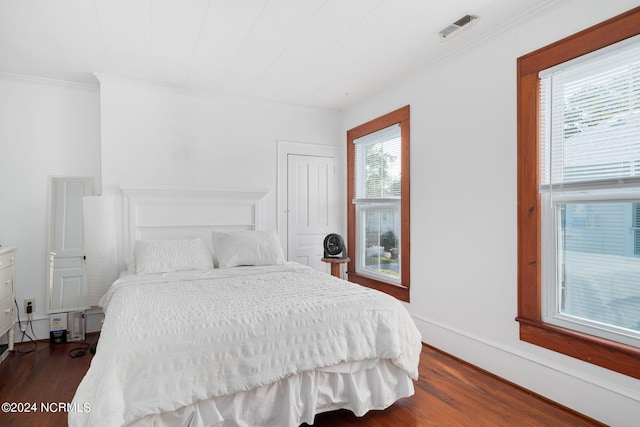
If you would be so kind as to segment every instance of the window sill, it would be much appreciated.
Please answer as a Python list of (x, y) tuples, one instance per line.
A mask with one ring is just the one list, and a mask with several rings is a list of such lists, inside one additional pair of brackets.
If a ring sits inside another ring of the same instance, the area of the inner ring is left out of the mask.
[(409, 288), (405, 286), (393, 284), (381, 281), (353, 272), (348, 272), (348, 281), (359, 284), (363, 286), (378, 290), (388, 294), (402, 301), (410, 302), (409, 293)]
[(520, 340), (579, 359), (583, 361), (603, 367), (640, 380), (640, 349), (627, 345), (613, 342), (600, 338), (545, 323), (524, 318), (518, 316), (516, 320), (520, 323)]

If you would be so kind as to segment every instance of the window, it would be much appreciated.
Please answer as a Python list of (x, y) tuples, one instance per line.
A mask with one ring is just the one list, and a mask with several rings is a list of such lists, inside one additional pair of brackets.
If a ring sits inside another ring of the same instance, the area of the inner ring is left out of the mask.
[(635, 259), (633, 244), (633, 202), (640, 199), (640, 35), (573, 61), (540, 72), (540, 114), (542, 226), (542, 249), (548, 255), (542, 260), (543, 275), (544, 321), (616, 341), (640, 347), (640, 260)]
[(521, 339), (640, 379), (640, 275), (636, 231), (640, 198), (640, 36), (638, 8), (518, 59), (518, 304)]
[(348, 266), (348, 276), (351, 281), (386, 292), (404, 301), (409, 301), (409, 262), (410, 258), (409, 235), (409, 107), (407, 106), (347, 131), (348, 203), (348, 227), (347, 246), (351, 260)]

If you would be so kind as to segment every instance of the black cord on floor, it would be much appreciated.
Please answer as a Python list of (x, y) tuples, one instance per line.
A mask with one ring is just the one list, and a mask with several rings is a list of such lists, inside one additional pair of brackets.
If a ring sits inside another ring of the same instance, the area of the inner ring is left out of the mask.
[(70, 350), (69, 349), (68, 355), (72, 358), (76, 358), (81, 357), (86, 355), (86, 351), (90, 349), (91, 345), (89, 343), (85, 342), (81, 342), (79, 347), (75, 347)]
[(92, 355), (96, 353), (97, 341), (95, 343), (91, 344), (85, 340), (77, 343), (80, 347), (75, 347), (71, 349), (68, 353), (71, 358), (76, 358), (84, 356), (87, 354), (88, 349)]
[[(29, 338), (34, 347), (26, 351), (22, 351), (17, 348), (15, 350), (17, 353), (24, 354), (32, 352), (37, 349), (37, 343), (34, 338), (36, 334), (33, 329), (33, 323), (29, 315), (26, 326), (23, 329), (19, 313), (19, 309), (16, 298), (14, 302), (16, 306), (19, 327), (22, 332), (22, 336), (19, 344), (24, 343), (25, 336)], [(30, 328), (32, 333), (34, 337), (32, 337), (26, 332)]]
[[(33, 323), (29, 315), (27, 322), (23, 330), (21, 318), (20, 317), (18, 304), (16, 299), (14, 299), (17, 311), (18, 323), (19, 327), (22, 332), (22, 336), (20, 342), (16, 344), (23, 344), (25, 336), (29, 338), (34, 347), (24, 352), (17, 348), (14, 350), (18, 353), (23, 354), (34, 352), (37, 348), (37, 343), (34, 337), (36, 336), (35, 332), (33, 329)], [(77, 343), (78, 347), (74, 347), (68, 351), (68, 355), (72, 358), (84, 357), (89, 349), (91, 354), (96, 354), (97, 342), (92, 344), (86, 341), (82, 341)], [(26, 330), (31, 329), (32, 337)]]

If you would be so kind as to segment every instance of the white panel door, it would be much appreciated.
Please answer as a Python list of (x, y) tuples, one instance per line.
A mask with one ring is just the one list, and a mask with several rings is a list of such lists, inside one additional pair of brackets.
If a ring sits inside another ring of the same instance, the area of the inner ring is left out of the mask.
[(324, 237), (328, 234), (336, 231), (337, 220), (336, 216), (335, 165), (335, 158), (329, 157), (288, 154), (287, 159), (287, 187), (287, 259), (304, 264), (323, 272), (328, 272), (328, 265), (322, 262)]
[(92, 195), (92, 179), (81, 177), (52, 177), (50, 181), (50, 208), (49, 245), (50, 256), (48, 313), (85, 309), (86, 304), (87, 282), (84, 256), (83, 231), (83, 197)]

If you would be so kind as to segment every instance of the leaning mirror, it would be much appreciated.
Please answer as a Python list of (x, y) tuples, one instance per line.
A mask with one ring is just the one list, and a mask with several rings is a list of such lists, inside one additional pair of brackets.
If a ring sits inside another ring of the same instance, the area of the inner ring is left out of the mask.
[(47, 313), (53, 313), (83, 310), (88, 308), (86, 304), (87, 286), (87, 280), (83, 239), (83, 197), (93, 195), (93, 179), (89, 177), (49, 177), (48, 184), (48, 200), (47, 273), (48, 290), (47, 295)]

